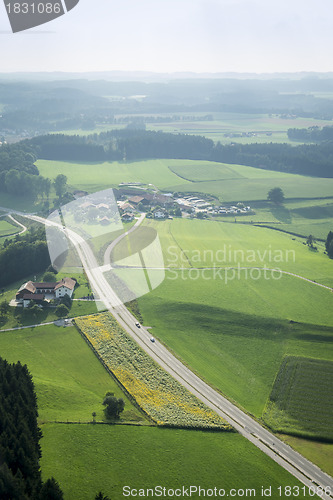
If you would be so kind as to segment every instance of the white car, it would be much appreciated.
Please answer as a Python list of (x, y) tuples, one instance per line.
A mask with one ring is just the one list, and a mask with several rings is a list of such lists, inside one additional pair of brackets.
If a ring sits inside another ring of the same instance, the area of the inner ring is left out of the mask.
[(153, 336), (152, 338), (151, 336), (150, 341), (154, 343), (155, 342), (155, 338)]
[(135, 324), (139, 329), (141, 326), (139, 322), (136, 322)]

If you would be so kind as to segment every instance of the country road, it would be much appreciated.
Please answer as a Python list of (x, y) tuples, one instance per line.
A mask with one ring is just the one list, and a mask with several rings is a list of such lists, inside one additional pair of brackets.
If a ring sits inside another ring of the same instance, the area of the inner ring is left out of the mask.
[(317, 495), (325, 500), (333, 499), (333, 478), (319, 469), (319, 468), (283, 442), (259, 423), (204, 382), (186, 366), (168, 351), (166, 347), (156, 340), (153, 344), (150, 340), (151, 335), (147, 329), (143, 327), (139, 328), (135, 327), (136, 319), (121, 302), (104, 276), (102, 268), (98, 264), (89, 244), (80, 236), (70, 229), (63, 229), (61, 225), (37, 216), (16, 212), (35, 221), (48, 225), (56, 226), (63, 231), (75, 246), (96, 297), (100, 300), (132, 338), (163, 368), (208, 406), (221, 416), (228, 422), (242, 435), (265, 453), (309, 488), (322, 487), (326, 492)]

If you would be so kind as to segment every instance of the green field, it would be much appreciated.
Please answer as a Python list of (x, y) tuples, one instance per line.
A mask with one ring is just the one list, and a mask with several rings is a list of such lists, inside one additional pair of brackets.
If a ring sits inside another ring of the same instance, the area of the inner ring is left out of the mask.
[[(239, 435), (198, 431), (154, 428), (92, 425), (64, 425), (48, 424), (43, 427), (42, 452), (43, 456), (41, 461), (43, 478), (54, 476), (59, 482), (65, 494), (65, 500), (91, 500), (100, 490), (114, 500), (123, 498), (123, 487), (127, 485), (133, 488), (153, 488), (160, 485), (168, 489), (195, 486), (224, 489), (228, 492), (232, 489), (256, 489), (256, 496), (260, 497), (261, 487), (272, 487), (272, 498), (278, 499), (277, 488), (281, 486), (299, 484), (292, 476)], [(242, 497), (242, 493), (234, 498)], [(193, 494), (193, 498), (199, 497)]]
[[(328, 197), (332, 196), (333, 186), (333, 179), (312, 178), (298, 175), (270, 171), (238, 165), (228, 165), (211, 162), (184, 160), (150, 160), (127, 163), (92, 163), (88, 164), (38, 160), (37, 165), (41, 174), (52, 179), (61, 173), (67, 176), (69, 184), (73, 187), (93, 192), (110, 187), (115, 187), (122, 182), (141, 182), (147, 184), (152, 184), (163, 190), (191, 192), (200, 192), (216, 196), (225, 202), (236, 201), (266, 200), (268, 191), (273, 187), (279, 186), (284, 190), (286, 198), (309, 198)], [(175, 173), (179, 168), (182, 175), (194, 176), (194, 181), (186, 180)], [(190, 174), (193, 167), (195, 174)]]
[(333, 431), (332, 427), (333, 413), (333, 362), (301, 357), (286, 357), (283, 361), (276, 379), (267, 405), (263, 417), (265, 422), (276, 432), (305, 435), (314, 438), (321, 438), (333, 441)]
[[(324, 244), (318, 245), (318, 251), (314, 251), (305, 245), (303, 239), (265, 228), (227, 222), (181, 219), (158, 221), (146, 219), (144, 225), (158, 231), (163, 251), (165, 267), (170, 268), (207, 268), (211, 267), (224, 268), (241, 266), (242, 267), (265, 267), (290, 272), (326, 285), (333, 286), (332, 261), (324, 253)], [(293, 282), (298, 286), (296, 277)], [(228, 273), (232, 277), (232, 270)], [(195, 276), (195, 270), (191, 274)], [(244, 273), (240, 277), (244, 277)]]
[(0, 219), (0, 241), (1, 243), (1, 238), (3, 238), (7, 236), (15, 234), (15, 233), (20, 232), (21, 229), (16, 225), (10, 223), (6, 220)]
[(114, 392), (117, 397), (123, 397), (126, 402), (122, 419), (138, 421), (145, 420), (141, 413), (132, 405), (100, 363), (74, 327), (58, 327), (54, 325), (47, 325), (34, 328), (0, 333), (0, 348), (1, 356), (11, 362), (16, 362), (20, 360), (22, 364), (26, 364), (32, 374), (37, 396), (40, 422), (58, 421), (91, 422), (94, 410), (97, 414), (96, 421), (104, 421), (102, 401), (106, 392)]
[[(205, 221), (174, 220), (161, 222), (150, 221), (146, 223), (158, 230), (167, 265), (175, 267), (167, 272), (165, 281), (150, 294), (138, 299), (139, 307), (145, 323), (153, 327), (152, 331), (197, 372), (229, 397), (259, 417), (262, 413), (284, 355), (299, 355), (324, 359), (332, 359), (332, 353), (327, 348), (327, 343), (333, 339), (332, 293), (328, 290), (295, 277), (285, 275), (275, 280), (274, 275), (237, 269), (237, 262), (246, 267), (263, 266), (257, 259), (254, 263), (246, 262), (246, 250), (255, 249), (257, 257), (270, 247), (273, 255), (275, 250), (294, 250), (294, 259), (274, 264), (278, 267), (326, 284), (332, 283), (331, 261), (322, 253), (313, 253), (299, 241), (293, 240), (290, 236), (267, 229)], [(221, 261), (226, 254), (217, 253), (225, 246), (232, 249), (231, 258)], [(235, 270), (217, 272), (213, 269), (203, 269), (215, 266), (218, 268), (232, 266)], [(239, 258), (245, 255), (245, 262)]]

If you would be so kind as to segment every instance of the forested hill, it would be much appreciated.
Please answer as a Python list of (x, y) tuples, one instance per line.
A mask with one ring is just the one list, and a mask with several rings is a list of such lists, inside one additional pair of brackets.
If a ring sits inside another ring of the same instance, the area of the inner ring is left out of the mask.
[(141, 130), (124, 129), (85, 136), (70, 136), (62, 134), (39, 136), (23, 143), (33, 147), (38, 158), (68, 161), (128, 161), (153, 158), (165, 158), (203, 160), (247, 165), (259, 168), (319, 177), (333, 177), (333, 141), (328, 141), (317, 144), (295, 146), (274, 143), (264, 144), (250, 144), (246, 145), (238, 144), (222, 145), (204, 137), (184, 134), (174, 134)]

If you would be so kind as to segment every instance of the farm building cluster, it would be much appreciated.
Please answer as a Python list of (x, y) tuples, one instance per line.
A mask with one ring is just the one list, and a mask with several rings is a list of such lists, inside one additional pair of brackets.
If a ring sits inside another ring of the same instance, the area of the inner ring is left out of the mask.
[(184, 212), (193, 216), (210, 216), (249, 215), (254, 213), (250, 206), (247, 206), (242, 203), (238, 203), (237, 206), (217, 206), (209, 200), (201, 198), (192, 194), (184, 195), (180, 196), (173, 193), (162, 194), (157, 192), (151, 193), (146, 193), (142, 188), (142, 193), (138, 194), (126, 189), (119, 189), (120, 198), (117, 202), (121, 215), (123, 221), (132, 221), (137, 213), (141, 212), (146, 212), (148, 218), (162, 219), (169, 218), (175, 215), (180, 217)]
[(42, 304), (55, 299), (60, 299), (66, 295), (71, 298), (77, 281), (73, 278), (66, 277), (56, 282), (36, 282), (28, 281), (22, 285), (16, 294), (16, 303), (23, 306), (24, 308), (28, 307), (31, 303)]

